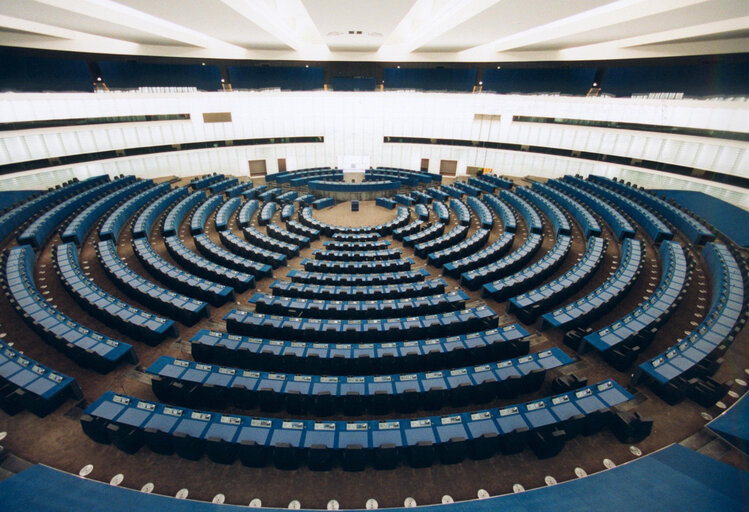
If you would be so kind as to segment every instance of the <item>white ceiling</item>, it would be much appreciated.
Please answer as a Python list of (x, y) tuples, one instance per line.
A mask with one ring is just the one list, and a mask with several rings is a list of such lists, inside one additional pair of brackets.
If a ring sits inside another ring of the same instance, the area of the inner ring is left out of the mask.
[(700, 55), (749, 52), (749, 0), (19, 0), (0, 0), (0, 46), (110, 54), (228, 59), (338, 61), (457, 62), (497, 62), (599, 60)]

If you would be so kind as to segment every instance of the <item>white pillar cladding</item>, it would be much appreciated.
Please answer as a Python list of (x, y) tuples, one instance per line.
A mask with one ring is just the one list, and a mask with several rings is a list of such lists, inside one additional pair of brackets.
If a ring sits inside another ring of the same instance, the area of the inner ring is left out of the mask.
[[(344, 155), (368, 155), (372, 164), (418, 169), (422, 158), (429, 158), (429, 172), (438, 172), (440, 160), (458, 160), (458, 175), (465, 174), (467, 166), (488, 167), (504, 174), (554, 176), (572, 173), (620, 176), (644, 186), (701, 190), (748, 208), (749, 198), (743, 189), (634, 167), (528, 152), (488, 150), (467, 146), (447, 146), (382, 142), (385, 136), (489, 141), (599, 153), (655, 161), (749, 178), (749, 143), (715, 138), (571, 125), (513, 122), (514, 115), (650, 124), (749, 133), (749, 102), (743, 99), (679, 100), (624, 98), (406, 92), (296, 92), (260, 91), (256, 92), (155, 94), (131, 92), (93, 93), (0, 94), (0, 123), (38, 120), (190, 113), (190, 120), (101, 124), (0, 132), (0, 164), (111, 150), (206, 141), (309, 136), (324, 136), (325, 143), (277, 144), (216, 148), (141, 155), (17, 173), (0, 180), (0, 190), (47, 187), (74, 176), (82, 177), (100, 173), (131, 173), (146, 177), (191, 174), (216, 171), (247, 176), (249, 160), (266, 159), (269, 174), (277, 171), (277, 158), (286, 158), (287, 170), (335, 164)], [(203, 123), (203, 113), (231, 112), (232, 123)]]

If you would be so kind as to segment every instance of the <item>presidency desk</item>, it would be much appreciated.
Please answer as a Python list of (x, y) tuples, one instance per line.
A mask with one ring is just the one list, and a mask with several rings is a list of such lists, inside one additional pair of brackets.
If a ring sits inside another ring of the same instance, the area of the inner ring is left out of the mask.
[(466, 457), (485, 458), (496, 452), (517, 453), (529, 444), (540, 458), (560, 452), (566, 440), (580, 432), (593, 433), (608, 425), (612, 408), (631, 399), (632, 395), (611, 379), (572, 392), (501, 408), (443, 416), (423, 417), (409, 420), (323, 421), (261, 418), (199, 411), (142, 400), (108, 391), (87, 408), (81, 418), (82, 429), (91, 439), (103, 443), (112, 443), (123, 451), (134, 453), (145, 443), (156, 453), (176, 453), (185, 459), (196, 460), (207, 454), (211, 460), (230, 465), (237, 457), (247, 466), (265, 466), (270, 460), (279, 469), (295, 469), (306, 459), (311, 469), (328, 470), (340, 460), (345, 470), (360, 470), (369, 464), (381, 469), (394, 468), (402, 459), (414, 467), (430, 466), (438, 455), (442, 463), (458, 463)]
[(293, 414), (303, 414), (310, 412), (318, 416), (330, 415), (339, 410), (348, 415), (362, 415), (366, 410), (373, 414), (383, 414), (393, 410), (412, 413), (418, 409), (436, 410), (446, 406), (464, 406), (469, 403), (484, 403), (497, 397), (512, 398), (518, 394), (537, 391), (543, 383), (547, 371), (574, 362), (560, 349), (556, 347), (550, 350), (489, 364), (426, 372), (403, 374), (382, 374), (357, 376), (274, 373), (199, 363), (162, 356), (145, 371), (152, 376), (153, 391), (160, 400), (187, 406), (205, 406), (213, 409), (224, 408), (230, 403), (240, 408), (251, 409), (258, 406), (265, 411), (276, 411), (284, 409)]
[(191, 338), (191, 350), (194, 360), (271, 371), (295, 371), (312, 373), (349, 374), (353, 375), (383, 373), (395, 373), (401, 371), (425, 371), (471, 364), (482, 364), (527, 354), (529, 349), (528, 332), (518, 324), (511, 324), (502, 327), (454, 336), (408, 341), (346, 344), (287, 341), (249, 337), (205, 330), (201, 330)]

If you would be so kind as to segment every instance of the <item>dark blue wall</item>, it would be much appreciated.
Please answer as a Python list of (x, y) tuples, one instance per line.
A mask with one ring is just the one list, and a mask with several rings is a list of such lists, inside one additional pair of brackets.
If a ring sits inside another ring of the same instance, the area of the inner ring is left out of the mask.
[(582, 95), (586, 94), (592, 83), (596, 68), (503, 68), (501, 69), (487, 69), (483, 76), (483, 90), (501, 93), (530, 93), (553, 92)]
[(372, 77), (364, 78), (366, 77), (333, 77), (330, 81), (330, 89), (337, 91), (374, 91), (377, 85), (376, 83), (376, 79)]
[(740, 95), (749, 93), (749, 62), (732, 62), (722, 58), (716, 63), (627, 67), (612, 67), (607, 69), (603, 84), (602, 92), (620, 96), (630, 96), (631, 94), (655, 92), (682, 92), (689, 96)]
[(195, 87), (201, 90), (215, 91), (221, 89), (221, 77), (219, 67), (208, 65), (163, 64), (128, 61), (113, 61), (111, 62), (99, 62), (103, 80), (110, 89), (148, 87)]
[(249, 89), (280, 88), (286, 90), (316, 90), (323, 89), (324, 83), (324, 69), (317, 67), (288, 67), (266, 66), (230, 66), (228, 69), (233, 89)]
[(473, 91), (477, 70), (460, 68), (456, 69), (442, 68), (427, 69), (417, 68), (384, 68), (384, 75), (385, 89), (411, 89), (441, 91), (459, 91), (468, 92)]
[(89, 92), (93, 90), (91, 76), (86, 62), (79, 60), (56, 59), (14, 55), (0, 53), (0, 91), (22, 91), (35, 92), (54, 91), (58, 92), (71, 91), (84, 91)]

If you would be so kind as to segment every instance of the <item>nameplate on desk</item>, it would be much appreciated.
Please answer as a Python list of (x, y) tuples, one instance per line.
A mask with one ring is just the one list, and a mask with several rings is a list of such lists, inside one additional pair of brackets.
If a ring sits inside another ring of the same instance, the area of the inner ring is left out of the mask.
[(510, 407), (498, 410), (501, 417), (517, 414), (519, 413), (519, 409), (515, 406), (516, 407)]
[(496, 364), (496, 367), (500, 369), (509, 367), (513, 366), (512, 363), (512, 361), (501, 361)]
[(310, 382), (312, 381), (312, 377), (308, 375), (295, 375), (292, 379), (296, 382)]
[(546, 407), (546, 406), (545, 402), (541, 401), (536, 402), (530, 403), (526, 405), (526, 409), (529, 411), (533, 411), (541, 409)]
[(430, 419), (420, 419), (418, 420), (414, 420), (410, 421), (410, 427), (415, 428), (428, 427), (432, 425), (432, 423)]
[(593, 393), (592, 389), (590, 388), (586, 388), (586, 389), (575, 392), (576, 399), (577, 398), (584, 398), (592, 395)]
[(202, 421), (210, 421), (211, 417), (211, 414), (195, 411), (193, 411), (190, 416), (191, 419)]
[(604, 391), (610, 389), (614, 386), (612, 381), (607, 381), (599, 384), (597, 386), (598, 391)]
[(286, 380), (286, 374), (268, 373), (270, 374), (267, 374), (268, 379), (273, 380)]
[(331, 422), (315, 422), (313, 425), (313, 429), (317, 431), (334, 431), (336, 430), (335, 425), (335, 423)]
[(475, 366), (473, 369), (474, 373), (478, 373), (488, 371), (492, 368), (488, 365), (478, 365), (480, 366)]
[(321, 376), (320, 378), (320, 382), (323, 383), (338, 383), (339, 381), (338, 377), (330, 376)]
[(139, 401), (136, 406), (137, 408), (149, 411), (154, 411), (156, 406), (152, 403), (141, 401)]
[(442, 378), (443, 377), (443, 373), (439, 371), (435, 371), (437, 372), (429, 372), (425, 374), (425, 378), (428, 379)]
[(378, 427), (381, 430), (392, 430), (399, 429), (400, 427), (400, 422), (398, 421), (386, 421), (384, 422), (379, 422)]
[(563, 395), (552, 398), (552, 404), (555, 405), (560, 405), (564, 403), (569, 403), (570, 399), (568, 395)]
[(441, 418), (441, 421), (442, 425), (447, 425), (461, 423), (462, 421), (462, 417), (460, 416), (448, 416), (450, 417), (445, 417)]
[(241, 424), (241, 418), (237, 417), (227, 416), (221, 416), (220, 419), (220, 423), (233, 425), (237, 425)]
[(472, 421), (474, 421), (487, 420), (491, 418), (491, 413), (488, 411), (484, 411), (482, 412), (474, 413), (470, 416)]
[(183, 410), (171, 407), (164, 407), (163, 412), (168, 415), (175, 416), (182, 416), (184, 411)]
[(112, 396), (112, 401), (119, 404), (125, 405), (129, 405), (131, 400), (130, 399), (130, 398), (117, 395)]
[(195, 365), (195, 369), (203, 371), (210, 371), (212, 370), (212, 366), (210, 365), (198, 363)]
[(304, 426), (304, 422), (283, 421), (282, 424), (282, 428), (287, 429), (301, 430)]
[(227, 375), (235, 375), (236, 371), (235, 369), (231, 368), (218, 367), (218, 373), (224, 374)]

